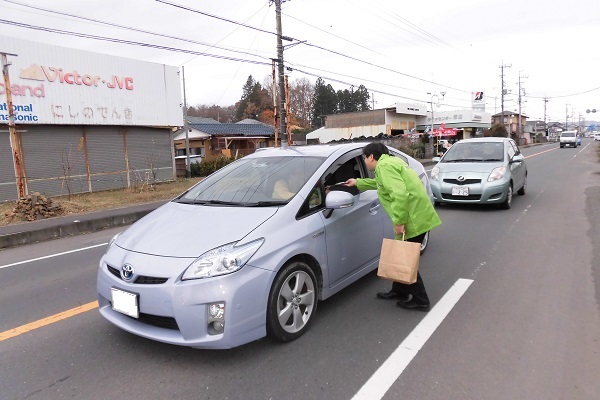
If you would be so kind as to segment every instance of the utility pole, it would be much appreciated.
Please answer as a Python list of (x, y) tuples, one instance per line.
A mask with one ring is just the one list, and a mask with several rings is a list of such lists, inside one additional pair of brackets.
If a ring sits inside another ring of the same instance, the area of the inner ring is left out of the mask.
[(522, 96), (523, 96), (525, 92), (521, 85), (521, 78), (528, 78), (528, 76), (521, 76), (521, 71), (519, 71), (518, 88), (519, 93), (518, 94), (518, 110), (519, 115), (518, 118), (518, 132), (519, 142), (522, 137), (522, 114), (521, 116), (522, 110), (521, 106), (522, 102)]
[(274, 110), (274, 127), (275, 143), (274, 147), (278, 147), (278, 140), (279, 118), (278, 108), (279, 109), (277, 102), (278, 97), (277, 94), (276, 75), (275, 71), (276, 69), (275, 65), (276, 59), (272, 59), (272, 91)]
[(549, 134), (546, 121), (546, 116), (547, 104), (549, 100), (549, 98), (548, 97), (544, 97), (543, 102), (544, 100), (544, 124), (545, 136), (548, 136)]
[(277, 44), (279, 91), (279, 130), (282, 140), (281, 139), (282, 148), (287, 148), (288, 144), (287, 125), (287, 116), (285, 103), (286, 103), (285, 93), (284, 70), (283, 48), (282, 41), (281, 7), (281, 3), (286, 0), (274, 0), (276, 11)]
[(27, 193), (27, 186), (24, 174), (23, 165), (23, 157), (21, 143), (21, 139), (19, 133), (16, 129), (14, 119), (14, 109), (12, 99), (11, 87), (8, 68), (11, 65), (8, 61), (7, 56), (17, 56), (16, 54), (6, 53), (0, 53), (2, 62), (2, 70), (4, 81), (4, 85), (6, 97), (6, 103), (9, 117), (8, 126), (13, 157), (16, 181), (19, 198), (24, 198)]
[(567, 102), (566, 106), (565, 123), (565, 131), (568, 130), (568, 108), (569, 104)]
[(189, 152), (190, 154), (189, 137), (189, 130), (187, 116), (188, 106), (187, 108), (185, 79), (184, 66), (182, 66), (183, 95), (184, 99), (183, 109), (184, 125), (185, 136), (186, 152), (186, 177), (191, 177), (191, 168), (190, 157)]
[(510, 69), (511, 65), (506, 65), (502, 62), (501, 67), (500, 65), (501, 73), (501, 121), (503, 125), (504, 126), (505, 126), (504, 119), (504, 98), (506, 94), (508, 94), (507, 88), (506, 90), (505, 88), (506, 84), (504, 78), (504, 69), (509, 67)]

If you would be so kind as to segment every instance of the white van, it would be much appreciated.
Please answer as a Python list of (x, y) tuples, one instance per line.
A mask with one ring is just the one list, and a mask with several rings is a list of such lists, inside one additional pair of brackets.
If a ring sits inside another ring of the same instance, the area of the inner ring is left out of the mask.
[(577, 147), (577, 131), (565, 131), (560, 134), (560, 148), (571, 146), (575, 148)]

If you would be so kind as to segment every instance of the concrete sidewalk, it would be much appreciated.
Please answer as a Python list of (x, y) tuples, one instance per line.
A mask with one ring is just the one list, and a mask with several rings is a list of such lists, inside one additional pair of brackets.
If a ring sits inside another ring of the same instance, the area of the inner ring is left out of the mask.
[[(110, 209), (94, 212), (52, 218), (0, 227), (0, 249), (55, 239), (104, 229), (132, 224), (167, 201), (161, 201), (121, 208)], [(434, 164), (431, 160), (419, 160), (425, 168)]]

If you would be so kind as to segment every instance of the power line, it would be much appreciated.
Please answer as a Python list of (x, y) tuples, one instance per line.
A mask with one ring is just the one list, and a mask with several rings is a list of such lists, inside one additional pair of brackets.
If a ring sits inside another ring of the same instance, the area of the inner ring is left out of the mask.
[(7, 20), (0, 19), (0, 24), (5, 24), (30, 29), (53, 33), (97, 40), (123, 44), (134, 45), (150, 48), (198, 55), (228, 60), (248, 63), (260, 65), (271, 65), (271, 62), (265, 62), (241, 59), (237, 58), (219, 55), (172, 47), (152, 44), (108, 37), (81, 33), (77, 32), (61, 30), (57, 29), (38, 26), (29, 24), (25, 24)]
[[(414, 79), (442, 87), (466, 93), (470, 93), (470, 91), (464, 90), (441, 84), (428, 80), (404, 73), (363, 60), (332, 50), (290, 37), (281, 35), (283, 40), (293, 41), (297, 41), (304, 45), (312, 47), (359, 62), (382, 69)], [(278, 33), (265, 30), (225, 18), (221, 17), (195, 9), (164, 0), (154, 0), (154, 1), (196, 13), (227, 22), (246, 27), (247, 28), (274, 35)]]
[(30, 5), (11, 0), (2, 0), (5, 2), (10, 3), (24, 7), (55, 14), (66, 16), (91, 22), (123, 29), (152, 35), (186, 42), (196, 44), (207, 46), (210, 48), (216, 48), (227, 51), (260, 57), (265, 57), (258, 55), (249, 53), (244, 51), (236, 50), (198, 41), (150, 31), (127, 26), (77, 15)]
[(370, 48), (366, 47), (354, 42), (340, 36), (327, 31), (310, 24), (297, 18), (285, 13), (281, 14), (284, 15), (288, 18), (290, 18), (309, 26), (314, 29), (321, 31), (327, 34), (347, 42), (357, 46), (364, 49), (372, 52), (376, 54), (382, 55), (383, 54), (377, 52)]

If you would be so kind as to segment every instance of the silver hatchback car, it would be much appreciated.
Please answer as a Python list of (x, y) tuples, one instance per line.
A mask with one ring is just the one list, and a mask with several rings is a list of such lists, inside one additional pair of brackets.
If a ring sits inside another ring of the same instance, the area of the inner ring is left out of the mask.
[(502, 208), (510, 209), (514, 192), (524, 196), (527, 186), (527, 169), (524, 158), (515, 142), (509, 138), (487, 137), (461, 140), (453, 145), (441, 158), (434, 158), (438, 163), (432, 170), (430, 175), (431, 185), (435, 203), (499, 204)]
[[(241, 345), (268, 335), (281, 341), (290, 341), (305, 333), (316, 313), (318, 301), (325, 299), (377, 268), (382, 239), (393, 237), (392, 223), (379, 203), (376, 191), (359, 192), (339, 184), (350, 178), (372, 177), (361, 156), (365, 142), (347, 144), (264, 149), (230, 164), (209, 176), (175, 199), (157, 209), (114, 238), (98, 265), (97, 286), (100, 313), (113, 324), (131, 333), (162, 342), (199, 348), (229, 348)], [(417, 173), (430, 194), (428, 178), (422, 165), (405, 154), (390, 148), (391, 155), (404, 159)], [(421, 249), (427, 247), (427, 234)]]

